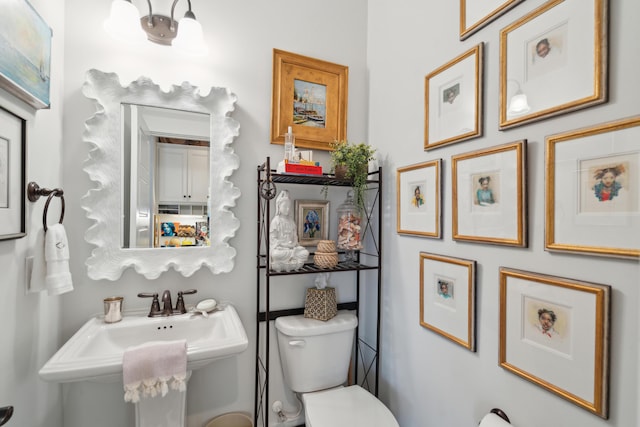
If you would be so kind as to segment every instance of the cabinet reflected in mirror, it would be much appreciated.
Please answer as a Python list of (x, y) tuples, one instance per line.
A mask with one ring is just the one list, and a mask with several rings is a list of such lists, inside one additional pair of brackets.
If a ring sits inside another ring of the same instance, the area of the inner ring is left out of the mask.
[(209, 132), (210, 118), (208, 114), (129, 104), (122, 104), (123, 132), (122, 138), (123, 158), (123, 199), (122, 248), (159, 248), (193, 246), (205, 247), (210, 245), (209, 226), (210, 137)]

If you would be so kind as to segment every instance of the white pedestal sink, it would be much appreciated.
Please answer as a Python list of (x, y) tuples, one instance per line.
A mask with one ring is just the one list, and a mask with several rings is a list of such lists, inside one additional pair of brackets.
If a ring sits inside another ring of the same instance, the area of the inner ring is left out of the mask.
[[(122, 361), (124, 351), (129, 347), (151, 341), (187, 339), (187, 370), (193, 371), (218, 359), (233, 356), (245, 350), (248, 345), (248, 338), (234, 306), (226, 305), (225, 309), (211, 313), (207, 317), (197, 314), (187, 314), (165, 317), (148, 318), (145, 312), (126, 313), (120, 323), (106, 324), (102, 316), (91, 318), (61, 347), (39, 372), (40, 378), (52, 382), (101, 381), (111, 382), (122, 381)], [(148, 399), (141, 404), (136, 404), (136, 425), (142, 427), (146, 425), (174, 427), (184, 425), (185, 393), (172, 392), (163, 398)], [(161, 424), (148, 418), (163, 413), (171, 418), (161, 417), (167, 424)], [(182, 419), (176, 424), (176, 418)]]

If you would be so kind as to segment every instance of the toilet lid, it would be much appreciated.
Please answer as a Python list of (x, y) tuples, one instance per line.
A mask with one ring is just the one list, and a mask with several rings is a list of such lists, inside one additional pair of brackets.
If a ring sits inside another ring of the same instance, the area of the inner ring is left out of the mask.
[(326, 391), (304, 394), (303, 398), (305, 411), (306, 427), (400, 427), (389, 409), (373, 395), (359, 386), (350, 386)]

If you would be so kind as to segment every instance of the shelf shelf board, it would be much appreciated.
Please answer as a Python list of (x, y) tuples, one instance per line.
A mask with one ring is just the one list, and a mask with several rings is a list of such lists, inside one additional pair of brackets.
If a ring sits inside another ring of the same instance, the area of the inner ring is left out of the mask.
[[(326, 174), (320, 175), (309, 175), (287, 174), (288, 173), (279, 174), (272, 170), (271, 175), (270, 174), (272, 182), (278, 183), (295, 184), (314, 185), (343, 186), (348, 187), (352, 186), (352, 180), (348, 179), (338, 179), (333, 175)], [(374, 172), (369, 174), (368, 183), (378, 183), (378, 179), (376, 178), (379, 172)]]
[[(312, 264), (306, 264), (302, 267), (300, 269), (286, 272), (278, 272), (271, 270), (268, 272), (269, 276), (279, 276), (301, 274), (326, 273), (349, 271), (372, 270), (378, 269), (378, 266), (371, 266), (362, 264), (355, 262), (341, 262), (332, 268), (322, 268)], [(266, 265), (261, 265), (261, 268), (266, 268)]]

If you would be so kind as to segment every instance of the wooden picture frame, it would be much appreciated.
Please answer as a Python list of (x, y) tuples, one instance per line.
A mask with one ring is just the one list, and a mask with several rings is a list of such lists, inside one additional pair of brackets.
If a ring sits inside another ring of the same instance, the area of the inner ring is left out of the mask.
[(316, 246), (320, 240), (328, 240), (329, 232), (329, 201), (320, 200), (295, 200), (295, 214), (298, 236), (298, 241), (301, 246)]
[(7, 240), (21, 238), (26, 236), (26, 173), (26, 120), (0, 106), (0, 240)]
[(452, 215), (453, 239), (460, 241), (479, 242), (521, 247), (527, 247), (527, 183), (526, 176), (527, 140), (522, 140), (514, 142), (458, 155), (452, 157)]
[(499, 362), (501, 367), (603, 418), (608, 419), (608, 388), (610, 309), (610, 286), (500, 267), (500, 329)]
[(500, 82), (499, 127), (502, 130), (607, 102), (607, 40), (608, 0), (551, 0), (500, 31)]
[(397, 169), (397, 233), (425, 237), (442, 238), (441, 203), (442, 199), (441, 192), (442, 180), (441, 182), (442, 159), (430, 161), (403, 167)]
[(425, 78), (425, 134), (424, 149), (427, 150), (450, 144), (467, 140), (481, 136), (483, 131), (482, 120), (483, 90), (483, 42), (474, 47), (428, 74)]
[(545, 250), (632, 259), (640, 258), (640, 158), (640, 149), (637, 144), (640, 139), (640, 116), (628, 118), (548, 136), (546, 140), (546, 209)]
[(36, 109), (50, 108), (51, 41), (52, 31), (47, 24), (28, 1), (24, 1), (3, 3), (2, 17), (0, 16), (0, 77), (0, 87)]
[(348, 83), (348, 67), (280, 50), (273, 49), (273, 73), (271, 139), (271, 144), (284, 144), (284, 136), (290, 125), (295, 136), (296, 147), (331, 151), (330, 143), (346, 139)]
[(523, 1), (524, 0), (460, 0), (460, 40), (464, 40)]
[(475, 336), (475, 297), (476, 261), (423, 252), (420, 252), (420, 325), (462, 346), (470, 351), (475, 352), (476, 347)]

